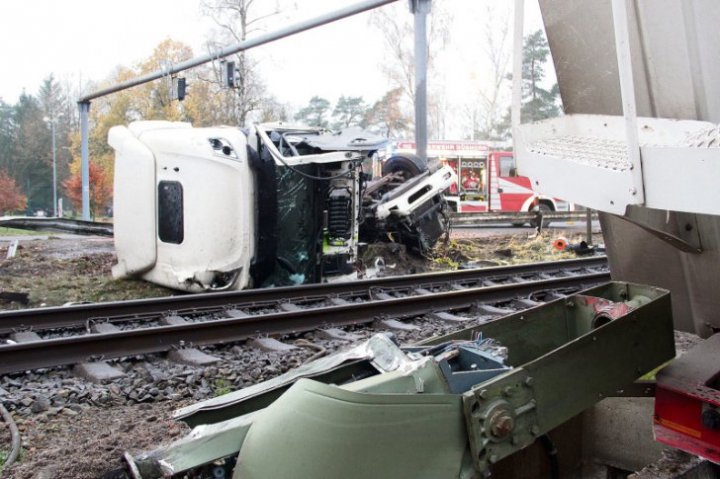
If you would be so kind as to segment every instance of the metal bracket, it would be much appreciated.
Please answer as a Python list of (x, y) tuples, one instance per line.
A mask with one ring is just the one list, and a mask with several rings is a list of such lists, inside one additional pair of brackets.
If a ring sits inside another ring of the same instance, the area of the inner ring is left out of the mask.
[(491, 382), (476, 387), (463, 395), (463, 403), (470, 445), (474, 464), (477, 470), (485, 470), (492, 464), (520, 449), (533, 443), (540, 431), (536, 415), (536, 402), (533, 389), (533, 378), (521, 367)]

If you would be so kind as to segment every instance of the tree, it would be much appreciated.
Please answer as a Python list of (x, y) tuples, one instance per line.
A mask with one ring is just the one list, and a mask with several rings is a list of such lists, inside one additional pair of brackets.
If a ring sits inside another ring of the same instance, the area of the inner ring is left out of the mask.
[[(89, 175), (90, 191), (89, 191), (91, 215), (95, 218), (100, 214), (109, 206), (112, 199), (113, 186), (112, 183), (112, 176), (108, 176), (103, 168), (92, 160), (89, 164)], [(70, 177), (63, 182), (66, 195), (77, 209), (82, 208), (82, 184), (81, 171), (79, 162), (73, 162), (71, 169), (72, 173)]]
[(522, 73), (523, 91), (522, 122), (531, 122), (557, 116), (561, 113), (558, 105), (559, 91), (557, 83), (546, 89), (542, 86), (546, 76), (545, 69), (550, 51), (543, 30), (538, 30), (526, 37), (524, 43)]
[(403, 93), (400, 88), (396, 88), (389, 91), (368, 110), (364, 123), (372, 129), (377, 131), (384, 136), (388, 138), (397, 136), (401, 136), (406, 133), (411, 121), (403, 111), (400, 104)]
[[(403, 115), (411, 125), (414, 121), (415, 77), (414, 20), (407, 7), (407, 2), (399, 2), (397, 4), (374, 10), (370, 17), (370, 24), (380, 31), (385, 41), (387, 57), (380, 67), (394, 90), (399, 89), (402, 95), (397, 98), (398, 106), (405, 111)], [(431, 82), (442, 77), (437, 74), (436, 61), (448, 42), (449, 34), (450, 17), (441, 0), (436, 0), (432, 5), (432, 12), (429, 16), (427, 49), (428, 113), (430, 126), (440, 130), (445, 121), (444, 117), (446, 112), (442, 101), (436, 101), (439, 95), (435, 92), (443, 90), (443, 85)]]
[(499, 140), (507, 138), (510, 133), (509, 122), (503, 117), (509, 106), (508, 70), (510, 66), (511, 54), (509, 28), (509, 9), (501, 7), (489, 7), (485, 9), (483, 30), (484, 34), (477, 46), (478, 51), (483, 49), (491, 67), (485, 72), (489, 77), (488, 81), (484, 86), (474, 81), (469, 100), (461, 110), (465, 119), (466, 123), (470, 125), (470, 132), (468, 136), (472, 139)]
[[(140, 88), (134, 90), (132, 96), (143, 119), (151, 120), (160, 119), (172, 121), (178, 121), (183, 119), (183, 107), (181, 103), (173, 100), (172, 87), (172, 79), (168, 77), (158, 81), (147, 83)], [(185, 44), (168, 38), (156, 46), (151, 56), (140, 65), (140, 74), (150, 73), (193, 58), (192, 49)]]
[(278, 121), (287, 122), (291, 117), (290, 110), (290, 106), (277, 100), (274, 96), (268, 96), (264, 98), (258, 111), (258, 121), (261, 123), (265, 123)]
[(362, 97), (352, 97), (340, 96), (332, 113), (333, 118), (336, 120), (333, 124), (333, 130), (340, 130), (352, 126), (359, 125), (364, 126), (362, 124), (367, 112), (368, 108)]
[(310, 126), (326, 128), (328, 127), (328, 122), (326, 116), (330, 109), (330, 102), (326, 99), (314, 95), (310, 100), (308, 105), (300, 110), (294, 117), (294, 119)]
[(6, 171), (0, 171), (0, 215), (17, 211), (23, 211), (27, 205), (27, 197), (23, 194), (13, 178), (9, 176)]
[[(45, 118), (54, 122), (56, 143), (55, 148), (57, 180), (57, 186), (61, 185), (62, 181), (67, 177), (69, 164), (72, 158), (69, 148), (70, 135), (72, 130), (75, 108), (69, 104), (67, 91), (55, 79), (54, 75), (50, 74), (43, 81), (37, 95), (38, 102)], [(47, 161), (48, 167), (52, 168), (52, 128), (50, 124), (46, 123), (48, 142), (48, 150)], [(58, 190), (58, 197), (62, 192)]]
[(16, 126), (13, 107), (0, 100), (0, 169), (7, 172), (12, 170), (15, 165), (15, 144)]
[(43, 120), (44, 114), (38, 101), (35, 97), (22, 93), (14, 109), (13, 115), (15, 124), (13, 157), (10, 162), (10, 167), (6, 170), (24, 190), (27, 195), (29, 209), (52, 209), (52, 196), (51, 135), (47, 124)]
[[(203, 12), (212, 19), (219, 28), (215, 40), (208, 43), (208, 47), (211, 51), (219, 49), (222, 45), (231, 42), (236, 43), (244, 41), (252, 34), (261, 30), (264, 22), (280, 12), (279, 2), (259, 1), (253, 0), (203, 0), (202, 5)], [(265, 95), (265, 86), (258, 72), (257, 63), (251, 54), (243, 51), (229, 58), (235, 63), (236, 77), (236, 84), (233, 89), (222, 89), (225, 63), (219, 62), (215, 64), (211, 73), (212, 80), (222, 101), (223, 110), (227, 119), (224, 123), (234, 123), (241, 126), (246, 125), (250, 113), (262, 108)]]

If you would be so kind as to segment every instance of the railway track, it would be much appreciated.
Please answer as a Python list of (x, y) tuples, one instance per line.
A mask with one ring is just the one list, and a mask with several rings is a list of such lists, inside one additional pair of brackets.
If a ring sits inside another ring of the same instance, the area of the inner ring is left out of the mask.
[[(609, 280), (606, 258), (595, 258), (377, 279), (352, 282), (150, 299), (0, 313), (0, 334), (5, 336), (0, 347), (0, 374), (106, 359), (163, 352), (192, 345), (215, 345), (272, 335), (296, 334), (323, 328), (338, 328), (375, 323), (390, 329), (403, 327), (397, 320), (428, 318), (433, 320), (460, 323), (467, 321), (489, 319), (500, 314), (533, 306), (541, 302)], [(28, 342), (15, 342), (19, 331), (36, 334)], [(511, 309), (492, 309), (510, 303)]]

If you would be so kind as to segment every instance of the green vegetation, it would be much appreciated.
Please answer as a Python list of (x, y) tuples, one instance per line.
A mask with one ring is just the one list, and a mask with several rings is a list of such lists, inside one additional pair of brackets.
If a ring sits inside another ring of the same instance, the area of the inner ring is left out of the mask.
[(0, 237), (7, 236), (23, 236), (44, 235), (49, 233), (30, 230), (10, 228), (4, 227), (0, 227)]
[(215, 396), (221, 396), (229, 393), (233, 391), (232, 383), (231, 383), (226, 379), (222, 378), (218, 378), (213, 382), (212, 387), (213, 392)]

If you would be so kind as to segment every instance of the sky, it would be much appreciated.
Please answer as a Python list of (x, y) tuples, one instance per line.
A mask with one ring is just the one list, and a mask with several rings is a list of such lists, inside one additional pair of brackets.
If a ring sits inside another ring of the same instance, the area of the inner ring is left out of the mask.
[[(117, 65), (132, 65), (148, 57), (156, 45), (166, 38), (182, 41), (192, 47), (196, 56), (205, 53), (203, 46), (213, 26), (212, 21), (200, 13), (200, 0), (125, 0), (121, 1), (77, 0), (25, 0), (21, 1), (0, 1), (0, 53), (4, 67), (0, 80), (0, 99), (13, 104), (23, 91), (35, 95), (44, 77), (52, 72), (59, 81), (77, 85), (106, 78)], [(371, 104), (390, 88), (380, 68), (388, 59), (381, 34), (370, 26), (365, 13), (255, 49), (253, 55), (260, 60), (260, 67), (270, 92), (282, 101), (302, 106), (315, 94), (334, 101), (341, 95), (363, 96)], [(462, 101), (469, 89), (482, 83), (487, 62), (482, 51), (481, 19), (486, 5), (494, 5), (506, 11), (511, 22), (510, 0), (447, 0), (447, 5), (454, 14), (450, 27), (451, 41), (441, 72), (450, 102)], [(356, 0), (282, 0), (288, 9), (266, 26), (266, 31), (337, 9), (341, 2), (349, 4)], [(526, 33), (541, 26), (535, 0), (526, 0)], [(272, 0), (258, 0), (267, 4)]]

